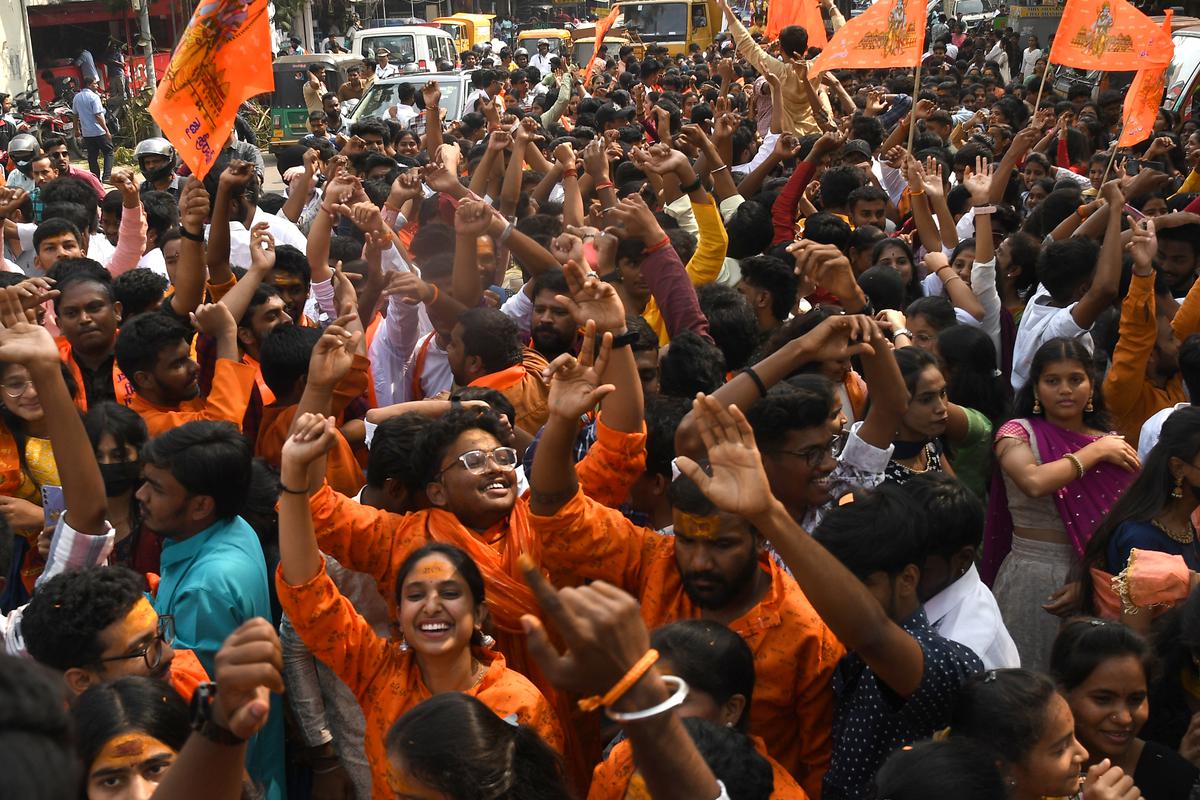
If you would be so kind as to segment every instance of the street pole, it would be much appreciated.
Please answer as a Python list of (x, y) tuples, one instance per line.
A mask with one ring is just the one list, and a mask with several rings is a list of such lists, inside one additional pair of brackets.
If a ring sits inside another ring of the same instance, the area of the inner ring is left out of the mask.
[[(139, 18), (140, 38), (142, 39), (145, 62), (146, 85), (152, 95), (156, 92), (157, 82), (154, 60), (154, 49), (150, 31), (149, 8), (150, 0), (133, 0), (139, 4)], [(156, 137), (162, 134), (156, 122), (151, 117), (151, 135)]]

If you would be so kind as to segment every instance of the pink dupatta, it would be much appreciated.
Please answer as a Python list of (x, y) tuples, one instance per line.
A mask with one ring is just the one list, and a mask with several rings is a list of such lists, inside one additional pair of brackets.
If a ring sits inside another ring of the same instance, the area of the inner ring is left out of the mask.
[[(1089, 470), (1082, 478), (1071, 482), (1054, 494), (1054, 500), (1067, 534), (1078, 556), (1082, 556), (1085, 545), (1110, 508), (1136, 476), (1106, 461)], [(1013, 525), (1008, 505), (1007, 493), (1000, 469), (993, 472), (984, 542), (984, 551), (980, 572), (985, 584), (992, 586), (1001, 564), (1011, 548)], [(1095, 437), (1066, 430), (1037, 417), (1016, 420), (1034, 434), (1031, 446), (1036, 443), (1035, 453), (1042, 464), (1050, 463), (1078, 450), (1094, 441)]]

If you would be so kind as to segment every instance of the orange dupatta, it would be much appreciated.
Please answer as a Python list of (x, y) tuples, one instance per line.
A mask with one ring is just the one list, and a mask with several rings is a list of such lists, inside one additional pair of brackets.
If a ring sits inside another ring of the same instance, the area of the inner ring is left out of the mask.
[(488, 590), (486, 602), (496, 628), (506, 633), (525, 635), (519, 619), (526, 614), (540, 616), (539, 608), (532, 592), (524, 580), (516, 559), (523, 553), (540, 564), (540, 541), (529, 525), (528, 507), (519, 499), (507, 521), (507, 533), (499, 546), (489, 543), (496, 541), (501, 531), (500, 525), (479, 536), (474, 535), (450, 512), (440, 509), (432, 509), (427, 512), (426, 530), (428, 539), (453, 545), (465, 551), (476, 563), (486, 578)]
[[(75, 404), (83, 414), (87, 412), (87, 397), (81, 370), (73, 358), (71, 344), (63, 337), (58, 337), (56, 341), (61, 359), (70, 370), (77, 386)], [(131, 405), (134, 393), (131, 381), (120, 371), (114, 357), (112, 369), (112, 378), (116, 402), (127, 407)]]

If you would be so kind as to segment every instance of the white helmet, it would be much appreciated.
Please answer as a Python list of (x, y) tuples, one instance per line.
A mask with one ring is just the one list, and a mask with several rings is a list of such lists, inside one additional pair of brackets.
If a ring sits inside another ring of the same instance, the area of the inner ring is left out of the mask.
[[(177, 165), (176, 151), (169, 141), (161, 137), (153, 137), (141, 141), (136, 145), (134, 153), (143, 177), (148, 181), (160, 181), (173, 173)], [(167, 159), (166, 164), (155, 169), (148, 170), (143, 161), (143, 157), (153, 155)]]

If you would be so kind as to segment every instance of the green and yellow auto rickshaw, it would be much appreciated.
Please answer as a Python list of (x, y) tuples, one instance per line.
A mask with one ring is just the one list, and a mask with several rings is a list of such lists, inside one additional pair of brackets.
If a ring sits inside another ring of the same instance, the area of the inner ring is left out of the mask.
[(352, 66), (363, 67), (363, 56), (346, 53), (316, 53), (312, 54), (281, 56), (273, 62), (275, 89), (271, 96), (272, 133), (270, 145), (271, 152), (296, 143), (310, 132), (307, 127), (308, 111), (305, 101), (303, 87), (308, 78), (309, 65), (316, 64), (324, 65), (324, 82), (327, 90), (336, 93), (338, 89), (348, 78), (348, 68)]

